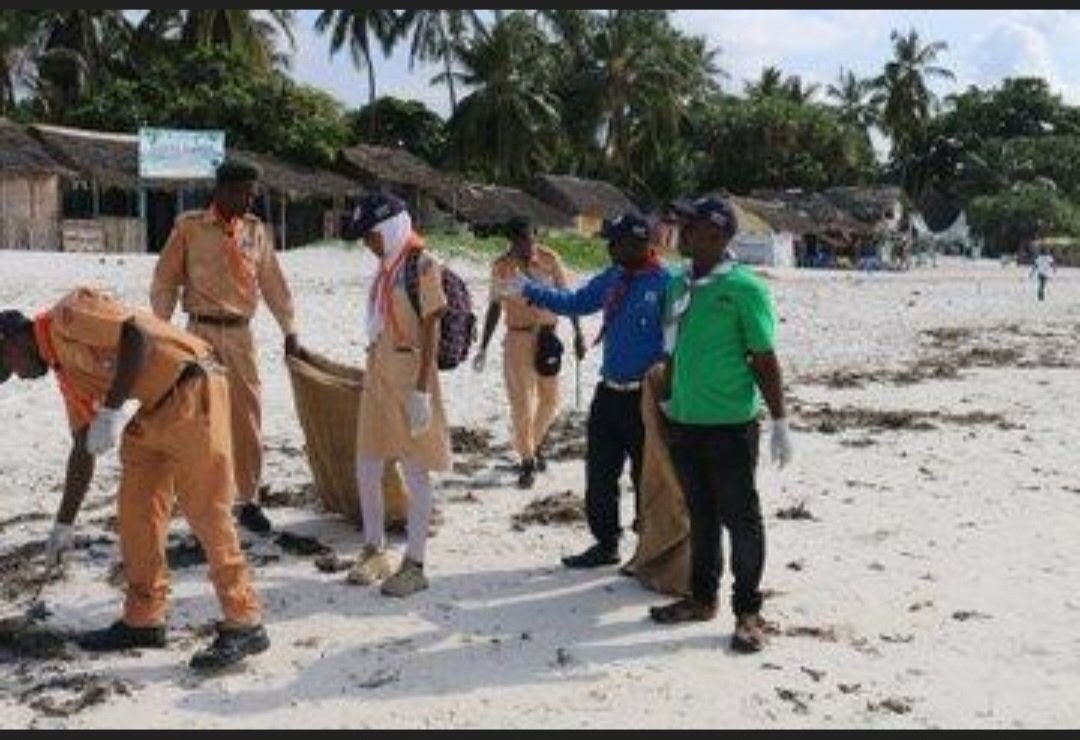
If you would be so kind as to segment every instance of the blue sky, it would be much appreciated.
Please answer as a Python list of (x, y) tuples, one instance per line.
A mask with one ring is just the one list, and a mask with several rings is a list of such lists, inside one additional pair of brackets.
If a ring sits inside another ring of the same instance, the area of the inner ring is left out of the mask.
[[(1080, 104), (1080, 11), (1064, 10), (676, 10), (674, 23), (689, 33), (705, 35), (721, 52), (718, 60), (729, 76), (721, 83), (730, 91), (741, 90), (744, 80), (757, 77), (763, 67), (774, 64), (811, 82), (832, 83), (842, 65), (865, 77), (879, 72), (890, 53), (890, 31), (915, 27), (923, 39), (943, 40), (950, 46), (940, 59), (957, 74), (957, 83), (938, 88), (943, 93), (972, 84), (991, 85), (1008, 76), (1040, 75), (1070, 102)], [(312, 29), (317, 10), (299, 10), (296, 31), (298, 48), (292, 65), (295, 79), (326, 89), (352, 108), (365, 102), (368, 94), (366, 74), (355, 69), (346, 50), (330, 60), (327, 40)], [(446, 87), (432, 87), (428, 81), (439, 70), (424, 66), (409, 71), (406, 46), (389, 59), (377, 58), (378, 94), (421, 100), (445, 116), (448, 106)]]

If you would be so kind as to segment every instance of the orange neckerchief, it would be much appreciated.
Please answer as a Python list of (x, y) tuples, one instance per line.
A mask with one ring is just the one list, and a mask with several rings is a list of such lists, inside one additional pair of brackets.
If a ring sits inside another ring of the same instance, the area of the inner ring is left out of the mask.
[(249, 301), (254, 298), (256, 282), (256, 267), (254, 255), (241, 247), (239, 240), (239, 233), (242, 229), (244, 219), (237, 217), (227, 221), (215, 205), (211, 203), (210, 210), (217, 224), (224, 230), (226, 237), (225, 241), (227, 261), (237, 287), (244, 298)]
[(35, 318), (33, 325), (36, 343), (38, 351), (42, 358), (53, 371), (57, 379), (62, 394), (77, 421), (81, 424), (89, 424), (97, 414), (97, 401), (87, 394), (81, 392), (73, 386), (60, 365), (58, 356), (53, 345), (51, 336), (52, 316), (44, 313)]
[(394, 333), (395, 339), (400, 339), (402, 335), (393, 306), (393, 288), (400, 273), (409, 255), (415, 251), (423, 250), (426, 246), (423, 240), (414, 230), (409, 236), (404, 247), (399, 255), (391, 264), (387, 265), (380, 259), (380, 267), (375, 279), (376, 298), (377, 302), (376, 309), (382, 313)]

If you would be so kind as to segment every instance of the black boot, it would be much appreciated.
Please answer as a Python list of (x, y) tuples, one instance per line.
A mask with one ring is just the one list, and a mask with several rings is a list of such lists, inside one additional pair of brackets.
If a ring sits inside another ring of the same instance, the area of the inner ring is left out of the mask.
[(603, 545), (598, 543), (579, 554), (565, 557), (561, 560), (565, 567), (575, 569), (586, 569), (609, 565), (619, 564), (618, 548)]
[(261, 534), (265, 534), (270, 532), (272, 528), (271, 523), (259, 505), (253, 502), (245, 502), (239, 506), (236, 515), (238, 523), (252, 533)]
[(245, 657), (263, 652), (269, 648), (269, 639), (262, 624), (249, 627), (237, 628), (228, 628), (218, 625), (218, 635), (210, 646), (194, 654), (190, 661), (190, 668), (199, 671), (212, 671), (219, 670), (239, 662)]
[(120, 619), (108, 627), (103, 629), (91, 631), (81, 635), (75, 640), (79, 647), (89, 652), (114, 652), (137, 648), (164, 648), (166, 644), (166, 630), (164, 626), (141, 627), (131, 627)]
[(536, 473), (536, 462), (530, 458), (521, 462), (520, 471), (517, 484), (520, 489), (531, 489), (535, 483)]

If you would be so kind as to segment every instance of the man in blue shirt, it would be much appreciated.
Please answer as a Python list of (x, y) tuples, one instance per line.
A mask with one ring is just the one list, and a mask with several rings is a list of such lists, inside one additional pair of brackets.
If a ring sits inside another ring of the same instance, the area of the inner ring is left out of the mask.
[(627, 457), (631, 460), (631, 475), (638, 503), (644, 439), (641, 411), (642, 380), (648, 370), (663, 357), (663, 310), (666, 287), (670, 276), (651, 249), (651, 229), (648, 222), (633, 213), (605, 223), (600, 235), (607, 240), (612, 266), (590, 279), (588, 283), (576, 291), (557, 290), (522, 279), (506, 281), (501, 288), (507, 296), (522, 295), (530, 302), (559, 315), (575, 317), (604, 311), (604, 322), (597, 342), (603, 341), (602, 377), (593, 399), (588, 419), (586, 512), (590, 531), (597, 542), (582, 553), (563, 558), (564, 565), (571, 568), (588, 568), (619, 563), (618, 542), (621, 532), (619, 521), (619, 482)]

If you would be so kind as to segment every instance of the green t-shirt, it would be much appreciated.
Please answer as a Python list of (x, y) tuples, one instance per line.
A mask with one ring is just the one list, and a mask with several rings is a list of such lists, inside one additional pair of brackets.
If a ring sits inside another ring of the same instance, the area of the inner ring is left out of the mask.
[(708, 276), (691, 285), (689, 279), (690, 266), (677, 271), (669, 286), (666, 308), (667, 331), (676, 331), (673, 350), (674, 370), (672, 381), (671, 415), (675, 421), (686, 424), (707, 425), (746, 423), (756, 418), (761, 410), (762, 401), (748, 357), (749, 352), (773, 351), (775, 344), (776, 316), (766, 284), (747, 267), (723, 262)]

